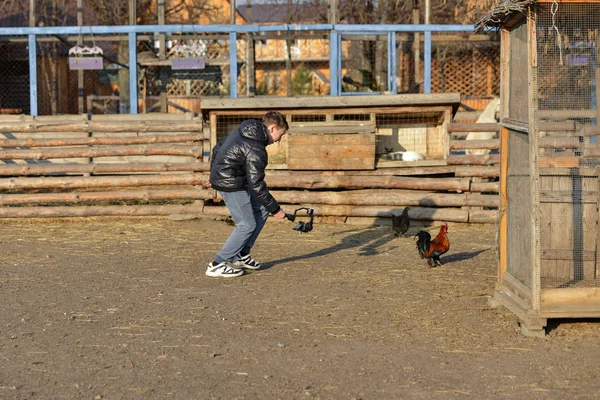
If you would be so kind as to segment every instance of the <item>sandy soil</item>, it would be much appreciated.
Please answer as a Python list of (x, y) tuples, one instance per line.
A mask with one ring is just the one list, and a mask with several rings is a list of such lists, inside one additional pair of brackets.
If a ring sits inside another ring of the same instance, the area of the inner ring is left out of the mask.
[(529, 399), (600, 398), (599, 384), (600, 325), (597, 320), (552, 320), (546, 339), (523, 337), (516, 317), (505, 308), (493, 309), (487, 304), (495, 283), (497, 264), (494, 226), (450, 226), (451, 251), (442, 258), (443, 266), (431, 269), (418, 257), (412, 237), (394, 238), (390, 227), (320, 225), (310, 234), (295, 233), (290, 222), (269, 221), (252, 255), (265, 264), (264, 268), (230, 280), (205, 277), (204, 270), (232, 228), (223, 221), (205, 220), (178, 221), (150, 218), (142, 219), (21, 220), (0, 223), (0, 398), (5, 399), (375, 399), (433, 399), (470, 398)]

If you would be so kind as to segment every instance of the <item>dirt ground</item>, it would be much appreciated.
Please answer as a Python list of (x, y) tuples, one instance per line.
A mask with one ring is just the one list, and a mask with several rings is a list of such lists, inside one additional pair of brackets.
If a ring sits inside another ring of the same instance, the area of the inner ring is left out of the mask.
[(487, 305), (496, 280), (495, 226), (450, 225), (451, 250), (442, 258), (443, 266), (431, 270), (418, 257), (413, 238), (393, 238), (390, 227), (318, 225), (311, 234), (296, 233), (289, 222), (269, 221), (252, 255), (264, 263), (264, 268), (233, 279), (207, 278), (203, 272), (233, 227), (222, 221), (203, 219), (176, 221), (164, 218), (115, 219), (15, 220), (0, 222), (0, 399), (433, 399), (470, 398), (529, 399), (600, 398), (600, 320), (552, 320), (547, 338), (531, 338), (521, 335), (517, 318), (505, 308), (493, 309)]

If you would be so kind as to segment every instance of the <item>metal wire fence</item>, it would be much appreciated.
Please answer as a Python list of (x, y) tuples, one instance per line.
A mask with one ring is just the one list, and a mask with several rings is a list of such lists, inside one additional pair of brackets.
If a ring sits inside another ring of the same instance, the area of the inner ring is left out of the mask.
[[(148, 1), (137, 0), (137, 25), (195, 23), (193, 33), (154, 34), (146, 33), (137, 35), (137, 87), (138, 109), (144, 112), (160, 111), (165, 112), (199, 111), (200, 99), (207, 96), (228, 96), (232, 93), (231, 82), (237, 82), (237, 96), (262, 96), (327, 95), (331, 92), (330, 37), (327, 31), (283, 31), (238, 33), (236, 47), (237, 77), (231, 77), (230, 37), (228, 32), (214, 33), (203, 32), (203, 24), (227, 24), (232, 22), (225, 2), (209, 12), (198, 2), (172, 2), (167, 10), (160, 11), (147, 5)], [(128, 25), (127, 2), (107, 1), (105, 9), (85, 7), (81, 15), (77, 15), (74, 0), (55, 0), (49, 9), (37, 13), (34, 26), (82, 26), (78, 35), (36, 35), (38, 106), (39, 115), (91, 113), (127, 113), (130, 100), (129, 87), (129, 52), (127, 34), (92, 34), (90, 25)], [(390, 37), (384, 33), (341, 35), (339, 81), (340, 94), (397, 92), (402, 93), (422, 93), (425, 70), (424, 35), (418, 32), (397, 32), (394, 39), (396, 64), (395, 83), (389, 80)], [(465, 33), (432, 33), (431, 93), (459, 92), (465, 97), (487, 97), (499, 94), (499, 38), (496, 33), (477, 34)], [(0, 109), (4, 112), (30, 113), (29, 91), (30, 81), (28, 50), (28, 36), (0, 36)], [(282, 2), (248, 3), (236, 7), (235, 24), (270, 24), (327, 23), (327, 4), (294, 4), (290, 7)], [(74, 70), (69, 65), (69, 49), (76, 45), (101, 48), (103, 60), (100, 69)], [(0, 27), (30, 27), (28, 3), (11, 9), (7, 17), (0, 19)], [(180, 48), (196, 49), (196, 56), (202, 59), (202, 68), (175, 68), (172, 62)], [(346, 23), (355, 23), (350, 10), (342, 9), (339, 17)], [(396, 23), (411, 23), (398, 16)]]

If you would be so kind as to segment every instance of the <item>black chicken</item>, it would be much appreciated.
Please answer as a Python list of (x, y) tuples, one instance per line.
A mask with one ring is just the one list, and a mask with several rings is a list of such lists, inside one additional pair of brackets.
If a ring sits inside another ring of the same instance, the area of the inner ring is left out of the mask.
[(401, 215), (397, 216), (392, 213), (392, 227), (395, 233), (395, 237), (403, 236), (408, 230), (410, 226), (410, 219), (408, 214), (408, 210), (410, 210), (410, 207), (405, 207)]

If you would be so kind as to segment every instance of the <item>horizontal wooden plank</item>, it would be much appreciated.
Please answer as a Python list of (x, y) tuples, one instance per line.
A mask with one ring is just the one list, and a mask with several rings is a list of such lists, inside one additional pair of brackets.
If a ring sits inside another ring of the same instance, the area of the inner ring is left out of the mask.
[(485, 155), (450, 155), (447, 160), (448, 165), (486, 165), (499, 164), (500, 159), (498, 154), (489, 154)]
[(594, 191), (584, 191), (577, 193), (573, 193), (572, 191), (566, 190), (558, 191), (560, 190), (540, 190), (540, 203), (566, 203), (570, 204), (576, 202), (589, 204), (593, 204), (597, 203), (598, 199), (598, 192)]
[(358, 134), (375, 133), (375, 124), (363, 125), (326, 125), (320, 124), (316, 125), (290, 126), (288, 133), (291, 135), (326, 134)]
[(571, 131), (567, 131), (547, 132), (548, 136), (555, 137), (555, 136), (580, 137), (589, 137), (596, 136), (600, 135), (600, 127), (596, 126), (588, 126), (590, 125), (582, 127), (581, 129)]
[(113, 206), (73, 206), (43, 207), (0, 207), (0, 218), (13, 218), (34, 217), (39, 218), (72, 217), (109, 216), (139, 216), (162, 215), (185, 214), (197, 214), (202, 212), (203, 206), (191, 205), (133, 205), (123, 206), (119, 205)]
[(489, 140), (451, 140), (450, 145), (451, 150), (456, 150), (479, 149), (484, 149), (495, 150), (499, 149), (500, 143), (500, 139), (491, 139)]
[(444, 93), (442, 94), (409, 94), (366, 96), (313, 96), (289, 97), (261, 96), (257, 98), (235, 98), (237, 99), (207, 97), (202, 99), (202, 111), (232, 109), (255, 109), (310, 108), (345, 107), (393, 106), (414, 106), (418, 105), (427, 106), (448, 104), (457, 110), (460, 103), (461, 97), (460, 93)]
[(577, 288), (545, 289), (541, 291), (541, 307), (540, 312), (544, 315), (555, 318), (560, 317), (579, 318), (588, 317), (598, 317), (600, 314), (600, 288), (594, 287), (583, 288), (583, 287)]
[(89, 137), (53, 139), (0, 139), (0, 148), (28, 147), (55, 147), (68, 146), (87, 145), (91, 146), (96, 145), (118, 145), (141, 144), (168, 143), (175, 143), (199, 141), (203, 141), (203, 135), (199, 134), (184, 134), (180, 135), (143, 136), (128, 137), (126, 136), (118, 137)]
[(448, 132), (452, 133), (453, 132), (500, 132), (500, 125), (496, 123), (449, 123), (448, 126)]
[[(420, 167), (427, 168), (423, 170), (423, 174), (427, 173), (428, 168), (447, 166), (446, 160), (440, 159), (433, 159), (410, 161), (385, 160), (378, 158), (376, 162), (377, 168), (391, 168), (414, 167)], [(448, 167), (448, 169), (432, 169), (430, 173), (438, 173), (441, 171), (448, 171), (452, 172), (454, 171), (453, 167)]]
[(572, 168), (548, 167), (539, 168), (539, 176), (571, 176), (576, 175), (580, 177), (596, 177), (600, 176), (600, 169), (591, 167), (582, 167), (575, 169)]
[(371, 134), (339, 134), (337, 135), (290, 135), (288, 138), (288, 147), (291, 149), (296, 146), (303, 145), (348, 145), (370, 145), (374, 147), (375, 143), (375, 135)]
[(347, 170), (374, 169), (374, 158), (370, 159), (360, 158), (291, 158), (288, 162), (288, 168), (294, 170), (294, 169), (305, 170), (324, 170), (331, 169)]
[(572, 168), (579, 167), (580, 157), (573, 156), (571, 157), (539, 157), (539, 168)]
[(541, 256), (540, 254), (542, 260), (563, 260), (572, 261), (576, 260), (585, 261), (595, 261), (595, 250), (585, 250), (580, 252), (576, 252), (572, 249), (541, 249)]
[(95, 163), (87, 164), (65, 163), (9, 164), (0, 164), (0, 176), (38, 176), (51, 175), (74, 174), (113, 174), (117, 173), (156, 172), (193, 171), (209, 171), (211, 165), (207, 162), (189, 163), (149, 163), (151, 162), (141, 163), (128, 162), (126, 163)]
[(15, 133), (63, 132), (172, 132), (176, 131), (187, 132), (202, 132), (202, 124), (190, 121), (155, 121), (117, 122), (113, 121), (99, 122), (92, 121), (74, 122), (47, 122), (33, 121), (26, 123), (14, 122), (0, 123), (0, 132)]
[(542, 121), (538, 122), (538, 130), (549, 133), (555, 131), (574, 131), (576, 128), (575, 121), (571, 120), (566, 121)]
[(269, 188), (291, 188), (314, 189), (361, 189), (370, 188), (393, 189), (405, 189), (439, 191), (443, 190), (459, 192), (466, 192), (470, 190), (471, 183), (469, 179), (465, 178), (434, 178), (389, 176), (361, 175), (352, 176), (342, 175), (336, 175), (338, 176), (317, 174), (310, 175), (306, 174), (295, 174), (287, 176), (277, 176), (269, 175), (265, 178)]
[(288, 163), (292, 159), (323, 158), (370, 158), (374, 165), (375, 150), (373, 145), (354, 145), (304, 145), (290, 146), (288, 150)]
[(539, 137), (538, 142), (540, 148), (557, 149), (566, 149), (564, 148), (572, 149), (576, 149), (584, 145), (580, 141), (578, 137), (551, 136), (545, 137)]
[(540, 118), (551, 119), (561, 119), (584, 118), (595, 118), (597, 114), (596, 115), (596, 110), (588, 109), (579, 109), (577, 110), (573, 109), (571, 110), (544, 110), (538, 111), (538, 115)]

